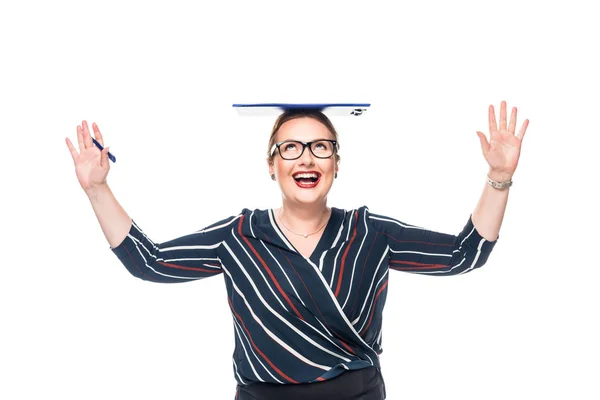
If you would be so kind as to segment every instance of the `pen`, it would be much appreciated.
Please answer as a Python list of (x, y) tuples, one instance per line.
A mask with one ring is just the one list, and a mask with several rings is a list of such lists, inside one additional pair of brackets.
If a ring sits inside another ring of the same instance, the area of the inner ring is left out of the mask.
[[(93, 143), (101, 150), (105, 149), (103, 147), (103, 146), (92, 137)], [(108, 152), (108, 156), (111, 161), (116, 162), (116, 160), (115, 156), (110, 153), (112, 152)]]

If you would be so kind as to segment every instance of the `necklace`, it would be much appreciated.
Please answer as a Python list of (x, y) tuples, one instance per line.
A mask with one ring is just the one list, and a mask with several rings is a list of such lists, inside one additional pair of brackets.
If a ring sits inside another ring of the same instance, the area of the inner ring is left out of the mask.
[(281, 207), (278, 212), (279, 219), (280, 221), (279, 222), (290, 232), (294, 234), (300, 236), (304, 236), (302, 237), (306, 238), (317, 233), (327, 225), (328, 220), (316, 231), (312, 233), (308, 234), (303, 234), (297, 233), (291, 230), (285, 225), (281, 219)]

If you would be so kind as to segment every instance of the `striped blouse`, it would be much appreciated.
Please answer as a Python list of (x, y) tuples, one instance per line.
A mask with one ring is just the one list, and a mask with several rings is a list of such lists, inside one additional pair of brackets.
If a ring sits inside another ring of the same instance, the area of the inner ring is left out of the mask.
[(470, 217), (459, 236), (434, 232), (387, 217), (371, 213), (367, 206), (349, 211), (332, 207), (331, 216), (313, 253), (309, 258), (302, 256), (287, 239), (275, 221), (273, 210), (244, 209), (237, 215), (227, 218), (196, 232), (162, 243), (154, 243), (134, 221), (127, 236), (121, 244), (112, 250), (132, 275), (145, 280), (168, 283), (191, 281), (223, 274), (235, 332), (235, 346), (233, 356), (233, 373), (240, 386), (256, 382), (287, 384), (323, 381), (334, 377), (345, 371), (379, 365), (379, 355), (382, 351), (382, 313), (386, 298), (389, 269), (438, 276), (461, 274), (472, 271), (484, 264), (497, 241), (487, 241), (476, 230)]

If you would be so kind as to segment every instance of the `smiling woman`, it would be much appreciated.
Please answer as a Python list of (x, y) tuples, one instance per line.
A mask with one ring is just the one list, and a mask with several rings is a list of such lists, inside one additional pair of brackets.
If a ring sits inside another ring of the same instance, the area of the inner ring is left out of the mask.
[[(396, 219), (373, 213), (365, 206), (350, 211), (328, 206), (327, 197), (339, 170), (338, 136), (328, 117), (319, 110), (299, 109), (286, 110), (277, 118), (269, 140), (267, 164), (271, 178), (279, 184), (282, 198), (281, 208), (264, 210), (246, 208), (205, 228), (163, 243), (153, 242), (121, 207), (106, 184), (109, 168), (107, 148), (101, 151), (94, 145), (86, 120), (77, 129), (79, 154), (67, 137), (66, 142), (74, 161), (77, 178), (88, 196), (112, 251), (133, 276), (153, 282), (188, 282), (223, 274), (235, 332), (235, 346), (233, 360), (237, 399), (347, 399), (380, 400), (385, 398), (385, 386), (378, 358), (382, 351), (382, 314), (387, 294), (389, 269), (434, 276), (445, 276), (468, 273), (484, 265), (496, 243), (506, 204), (512, 175), (516, 168), (527, 119), (516, 136), (516, 108), (507, 126), (506, 104), (502, 101), (499, 127), (496, 123), (493, 105), (489, 107), (490, 142), (478, 131), (483, 153), (490, 167), (481, 199), (458, 235), (434, 232)], [(103, 138), (97, 125), (93, 124), (96, 140), (103, 146)]]

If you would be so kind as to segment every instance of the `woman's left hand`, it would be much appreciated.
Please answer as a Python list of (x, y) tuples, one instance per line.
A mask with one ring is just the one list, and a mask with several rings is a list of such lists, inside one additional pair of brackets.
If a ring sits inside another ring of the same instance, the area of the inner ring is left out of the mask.
[(523, 123), (519, 132), (515, 135), (517, 113), (517, 108), (513, 106), (511, 114), (510, 121), (507, 127), (507, 121), (506, 102), (502, 100), (501, 104), (499, 125), (497, 124), (493, 105), (489, 105), (489, 119), (490, 139), (489, 143), (484, 133), (477, 131), (477, 134), (480, 138), (483, 154), (490, 167), (489, 175), (491, 179), (502, 181), (511, 179), (516, 169), (520, 155), (521, 146), (529, 121), (526, 119)]

